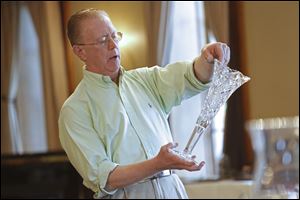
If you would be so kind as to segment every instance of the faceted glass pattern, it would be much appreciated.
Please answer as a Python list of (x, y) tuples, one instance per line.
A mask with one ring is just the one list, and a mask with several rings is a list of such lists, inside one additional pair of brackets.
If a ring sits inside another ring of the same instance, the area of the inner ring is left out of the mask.
[(236, 70), (231, 69), (226, 65), (220, 63), (216, 58), (214, 61), (214, 71), (210, 88), (209, 89), (199, 116), (196, 122), (195, 128), (194, 128), (189, 140), (182, 153), (176, 150), (172, 152), (186, 159), (192, 159), (192, 152), (195, 146), (199, 140), (201, 136), (206, 130), (220, 109), (226, 102), (229, 98), (239, 87), (251, 79), (240, 72)]

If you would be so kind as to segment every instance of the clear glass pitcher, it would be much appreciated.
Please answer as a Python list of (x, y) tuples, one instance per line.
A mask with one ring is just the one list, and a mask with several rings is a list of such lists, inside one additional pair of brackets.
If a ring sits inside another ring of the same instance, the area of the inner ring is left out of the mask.
[(253, 187), (252, 198), (267, 199), (298, 199), (299, 197), (299, 116), (295, 117), (288, 117), (264, 119), (252, 120), (248, 122), (247, 127), (250, 133), (253, 147), (256, 155), (255, 164), (254, 183)]

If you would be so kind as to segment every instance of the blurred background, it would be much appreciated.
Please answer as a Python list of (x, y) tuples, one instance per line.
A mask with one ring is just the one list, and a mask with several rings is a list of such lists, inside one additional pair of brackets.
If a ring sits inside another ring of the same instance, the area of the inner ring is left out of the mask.
[[(299, 2), (291, 1), (242, 2), (220, 1), (177, 2), (151, 1), (107, 1), (23, 2), (1, 1), (1, 198), (79, 198), (90, 197), (91, 193), (82, 184), (82, 180), (70, 164), (61, 147), (58, 137), (58, 117), (62, 104), (74, 90), (81, 79), (83, 63), (74, 55), (66, 35), (66, 27), (69, 17), (78, 10), (86, 8), (98, 8), (106, 11), (117, 29), (125, 35), (120, 43), (122, 66), (128, 70), (146, 66), (159, 65), (163, 67), (168, 63), (180, 60), (192, 60), (199, 54), (201, 49), (206, 43), (217, 41), (227, 43), (231, 50), (231, 59), (229, 66), (250, 77), (250, 81), (236, 91), (220, 111), (209, 130), (195, 150), (195, 154), (207, 163), (206, 168), (195, 174), (183, 172), (178, 172), (185, 184), (191, 197), (199, 198), (206, 197), (196, 192), (206, 187), (211, 187), (207, 183), (222, 183), (228, 186), (240, 185), (239, 191), (248, 190), (247, 184), (253, 179), (255, 156), (249, 130), (245, 127), (248, 121), (258, 119), (299, 116)], [(170, 115), (170, 124), (175, 140), (184, 146), (193, 128), (201, 107), (205, 94), (201, 94), (173, 109)], [(229, 197), (244, 197), (239, 193)]]

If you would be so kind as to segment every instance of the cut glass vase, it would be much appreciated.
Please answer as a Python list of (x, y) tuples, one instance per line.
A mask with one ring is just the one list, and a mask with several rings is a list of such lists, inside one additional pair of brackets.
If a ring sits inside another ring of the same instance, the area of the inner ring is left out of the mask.
[(175, 150), (177, 149), (172, 149), (171, 152), (183, 158), (188, 160), (192, 160), (195, 162), (192, 157), (192, 152), (202, 135), (207, 129), (207, 128), (211, 123), (213, 119), (216, 115), (220, 109), (226, 102), (233, 93), (241, 86), (245, 83), (251, 79), (240, 72), (236, 70), (230, 68), (226, 65), (220, 63), (216, 58), (214, 61), (214, 70), (211, 85), (205, 98), (204, 103), (191, 135), (183, 151)]

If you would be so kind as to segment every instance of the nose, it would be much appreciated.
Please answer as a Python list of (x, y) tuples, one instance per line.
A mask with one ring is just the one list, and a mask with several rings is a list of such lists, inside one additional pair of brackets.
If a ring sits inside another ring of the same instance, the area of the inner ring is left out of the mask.
[(109, 49), (113, 49), (118, 47), (118, 43), (110, 37), (108, 41), (108, 47)]

